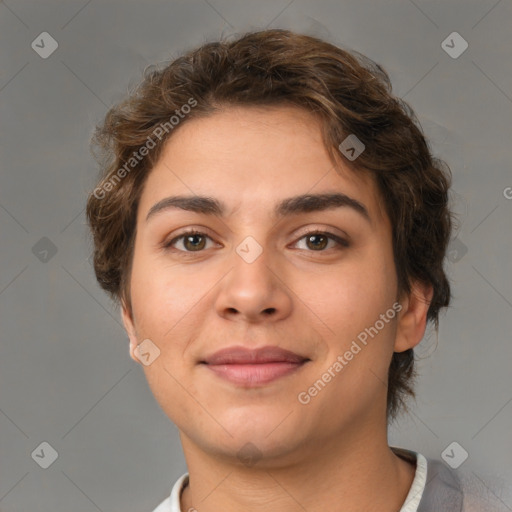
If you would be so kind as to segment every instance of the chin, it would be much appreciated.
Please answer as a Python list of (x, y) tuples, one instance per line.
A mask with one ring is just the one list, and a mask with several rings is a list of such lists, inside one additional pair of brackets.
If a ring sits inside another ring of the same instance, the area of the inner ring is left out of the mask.
[(248, 456), (261, 457), (267, 459), (279, 459), (287, 455), (296, 451), (305, 441), (304, 437), (305, 433), (296, 425), (290, 423), (284, 424), (283, 419), (286, 415), (284, 415), (276, 419), (270, 419), (257, 421), (247, 420), (238, 425), (232, 425), (229, 430), (233, 437), (226, 436), (225, 439), (229, 453), (236, 452), (238, 457)]
[(291, 439), (290, 435), (282, 436), (277, 436), (273, 439), (260, 435), (252, 434), (254, 435), (237, 436), (229, 441), (229, 445), (219, 449), (219, 446), (213, 448), (217, 455), (227, 459), (232, 463), (249, 468), (267, 469), (283, 467), (288, 465), (299, 456), (298, 448), (303, 444), (302, 440)]

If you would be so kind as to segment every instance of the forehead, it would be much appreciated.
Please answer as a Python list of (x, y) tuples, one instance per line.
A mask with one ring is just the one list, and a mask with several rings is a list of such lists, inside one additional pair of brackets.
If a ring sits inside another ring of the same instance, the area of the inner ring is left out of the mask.
[(322, 139), (321, 122), (316, 116), (298, 107), (280, 106), (276, 107), (229, 107), (207, 117), (186, 120), (167, 141), (160, 158), (148, 177), (140, 201), (139, 218), (144, 217), (155, 203), (170, 195), (199, 195), (217, 198), (228, 207), (228, 215), (246, 210), (270, 211), (283, 198), (307, 193), (316, 194), (338, 191), (363, 203), (368, 209), (372, 219), (385, 220), (385, 215), (376, 185), (369, 173), (353, 170), (340, 154), (337, 162), (332, 161)]

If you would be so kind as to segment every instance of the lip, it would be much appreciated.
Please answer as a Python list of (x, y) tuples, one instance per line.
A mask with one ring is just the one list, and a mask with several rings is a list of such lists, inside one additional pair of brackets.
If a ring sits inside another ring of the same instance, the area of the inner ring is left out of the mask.
[(301, 368), (309, 359), (293, 352), (274, 346), (268, 346), (257, 349), (249, 349), (239, 346), (234, 346), (215, 352), (200, 363), (220, 377), (243, 387), (255, 387), (263, 385), (295, 372)]
[(307, 358), (285, 349), (275, 346), (267, 346), (256, 349), (249, 349), (242, 346), (233, 346), (218, 351), (206, 358), (203, 362), (210, 365), (235, 364), (258, 364), (278, 362), (299, 363), (304, 362)]

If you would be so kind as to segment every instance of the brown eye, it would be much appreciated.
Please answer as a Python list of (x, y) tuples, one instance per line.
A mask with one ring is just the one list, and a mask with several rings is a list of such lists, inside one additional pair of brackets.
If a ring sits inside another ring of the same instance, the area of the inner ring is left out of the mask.
[(328, 237), (322, 234), (313, 234), (311, 235), (307, 235), (306, 240), (306, 242), (309, 248), (311, 248), (315, 250), (321, 250), (325, 248), (327, 246), (328, 242)]
[(184, 247), (188, 250), (194, 251), (203, 249), (206, 244), (205, 237), (199, 234), (193, 234), (189, 235), (186, 235), (183, 240)]
[[(329, 232), (313, 231), (302, 236), (296, 243), (297, 244), (303, 240), (305, 240), (305, 247), (300, 247), (298, 248), (316, 252), (328, 252), (323, 249), (341, 249), (349, 247), (349, 243), (344, 239)], [(331, 241), (332, 243), (331, 247), (327, 247)]]
[[(205, 249), (208, 240), (211, 240), (211, 238), (202, 232), (190, 231), (181, 234), (181, 235), (164, 244), (164, 249), (174, 250), (180, 252), (199, 252)], [(183, 248), (179, 247), (180, 242)], [(176, 249), (175, 246), (179, 246)]]

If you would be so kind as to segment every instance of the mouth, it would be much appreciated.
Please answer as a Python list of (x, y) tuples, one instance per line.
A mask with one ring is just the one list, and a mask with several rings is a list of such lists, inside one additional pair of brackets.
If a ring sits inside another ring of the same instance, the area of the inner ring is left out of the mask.
[(279, 347), (269, 346), (253, 350), (238, 346), (221, 350), (199, 362), (219, 377), (242, 387), (256, 387), (264, 385), (295, 372), (307, 363), (310, 359)]

